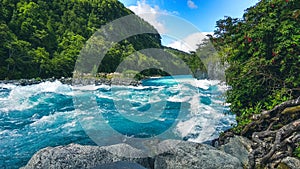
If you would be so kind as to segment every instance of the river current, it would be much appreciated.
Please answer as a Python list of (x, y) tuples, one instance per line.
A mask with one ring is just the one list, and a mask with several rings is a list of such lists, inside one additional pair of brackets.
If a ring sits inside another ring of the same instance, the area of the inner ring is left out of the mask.
[[(107, 145), (120, 142), (115, 136), (114, 132), (123, 137), (145, 139), (156, 137), (168, 139), (178, 139), (196, 142), (205, 142), (218, 137), (219, 133), (229, 128), (235, 124), (235, 116), (230, 114), (228, 105), (224, 103), (224, 92), (229, 88), (219, 81), (205, 80), (199, 80), (183, 76), (174, 79), (169, 77), (145, 79), (140, 86), (108, 86), (104, 85), (96, 86), (71, 86), (57, 81), (25, 86), (18, 86), (10, 84), (0, 84), (0, 168), (18, 168), (25, 165), (34, 153), (44, 147), (51, 146), (66, 145), (72, 143), (88, 145)], [(106, 139), (98, 139), (91, 136), (92, 131), (100, 133), (100, 137)], [(92, 102), (88, 108), (84, 102)]]

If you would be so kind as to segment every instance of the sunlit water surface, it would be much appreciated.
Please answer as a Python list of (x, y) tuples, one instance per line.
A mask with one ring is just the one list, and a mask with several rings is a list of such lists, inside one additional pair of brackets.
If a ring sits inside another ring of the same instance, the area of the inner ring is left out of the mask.
[[(77, 111), (74, 99), (74, 94), (78, 91), (88, 96), (95, 98), (95, 103), (99, 106), (93, 111), (83, 112), (92, 116), (95, 114), (104, 115), (108, 124), (113, 126), (122, 134), (132, 137), (149, 137), (163, 132), (161, 126), (154, 124), (151, 126), (151, 130), (140, 131), (131, 129), (138, 127), (132, 126), (121, 120), (130, 120), (135, 122), (142, 121), (139, 125), (156, 120), (167, 124), (176, 121), (175, 126), (169, 129), (177, 136), (185, 140), (196, 142), (203, 142), (217, 138), (219, 133), (231, 127), (235, 122), (235, 117), (229, 113), (228, 105), (224, 104), (224, 93), (228, 87), (218, 81), (202, 80), (198, 80), (182, 76), (175, 80), (169, 77), (148, 79), (144, 81), (142, 86), (93, 86), (73, 87), (62, 83), (58, 81), (52, 82), (46, 82), (35, 85), (23, 86), (18, 86), (7, 84), (0, 84), (0, 168), (18, 168), (25, 165), (34, 153), (40, 149), (49, 146), (65, 145), (71, 143), (77, 143), (87, 145), (96, 145), (85, 132), (86, 126), (82, 127), (82, 122), (89, 119), (82, 119), (82, 114)], [(117, 112), (119, 112), (126, 118), (118, 118)], [(168, 113), (163, 116), (159, 115), (164, 111)], [(113, 139), (110, 135), (104, 136)], [(181, 116), (176, 115), (179, 111)], [(125, 100), (127, 104), (122, 104)]]

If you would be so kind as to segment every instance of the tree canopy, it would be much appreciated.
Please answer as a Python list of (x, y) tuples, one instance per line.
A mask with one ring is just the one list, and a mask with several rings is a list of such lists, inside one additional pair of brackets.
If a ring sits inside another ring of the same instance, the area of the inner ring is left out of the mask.
[[(0, 0), (0, 79), (9, 79), (30, 78), (41, 77), (39, 78), (58, 77), (71, 77), (76, 60), (81, 50), (86, 42), (99, 28), (107, 23), (116, 19), (133, 13), (117, 0), (54, 0), (50, 1), (46, 0)], [(132, 53), (139, 50), (147, 48), (162, 48), (160, 35), (158, 34), (143, 34), (130, 37), (115, 45), (109, 51), (100, 66), (98, 71), (107, 73), (114, 72), (116, 68), (122, 60)], [(155, 28), (143, 20), (143, 26)], [(151, 60), (144, 59), (144, 62), (151, 62)]]
[(229, 64), (226, 74), (226, 82), (233, 88), (227, 92), (227, 100), (231, 105), (231, 111), (236, 114), (239, 126), (242, 126), (250, 122), (250, 118), (254, 113), (259, 113), (263, 110), (270, 110), (276, 105), (289, 99), (298, 97), (300, 94), (300, 10), (300, 4), (298, 0), (262, 0), (254, 6), (247, 9), (242, 19), (227, 17), (217, 22), (217, 27), (211, 40), (220, 53), (224, 62)]

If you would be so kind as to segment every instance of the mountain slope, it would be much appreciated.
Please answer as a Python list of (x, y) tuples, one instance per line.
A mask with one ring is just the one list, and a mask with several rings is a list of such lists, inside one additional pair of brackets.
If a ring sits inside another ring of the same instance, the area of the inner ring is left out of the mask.
[[(52, 77), (71, 77), (74, 70), (74, 65), (81, 50), (88, 39), (102, 26), (109, 22), (133, 13), (117, 0), (55, 0), (51, 1), (43, 0), (1, 0), (0, 7), (0, 79), (8, 79), (31, 78), (39, 77), (43, 78)], [(113, 46), (107, 53), (100, 66), (97, 71), (107, 73), (114, 72), (119, 64), (128, 56), (133, 53), (142, 49), (153, 48), (162, 48), (160, 34), (157, 33), (153, 34), (145, 34), (133, 36), (122, 41)], [(150, 28), (157, 32), (154, 27), (142, 20), (142, 26)], [(153, 61), (144, 58), (143, 62), (151, 65)], [(157, 71), (152, 74), (160, 74)]]

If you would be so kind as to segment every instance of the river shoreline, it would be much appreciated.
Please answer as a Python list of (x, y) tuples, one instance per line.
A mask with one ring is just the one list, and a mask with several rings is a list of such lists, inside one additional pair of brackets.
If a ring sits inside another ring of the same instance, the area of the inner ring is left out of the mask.
[(63, 84), (72, 85), (97, 85), (95, 86), (104, 85), (115, 85), (134, 86), (138, 86), (142, 84), (142, 81), (140, 80), (136, 80), (128, 78), (110, 78), (112, 79), (104, 78), (63, 78), (65, 77), (60, 78), (56, 78), (52, 77), (54, 78), (40, 79), (33, 79), (35, 78), (29, 79), (9, 80), (0, 80), (0, 84), (12, 84), (18, 86), (25, 86), (37, 84), (45, 82), (50, 82), (59, 81)]

